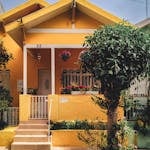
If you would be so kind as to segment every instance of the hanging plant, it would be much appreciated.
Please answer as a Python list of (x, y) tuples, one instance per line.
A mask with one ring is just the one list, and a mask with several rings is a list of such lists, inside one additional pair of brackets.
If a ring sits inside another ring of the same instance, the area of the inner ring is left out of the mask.
[(71, 52), (67, 50), (65, 50), (61, 52), (60, 56), (64, 62), (65, 61), (68, 60), (71, 56)]
[(9, 54), (6, 49), (3, 45), (3, 43), (4, 42), (0, 41), (0, 68), (5, 68), (6, 66), (6, 65), (11, 58), (12, 60), (12, 54)]

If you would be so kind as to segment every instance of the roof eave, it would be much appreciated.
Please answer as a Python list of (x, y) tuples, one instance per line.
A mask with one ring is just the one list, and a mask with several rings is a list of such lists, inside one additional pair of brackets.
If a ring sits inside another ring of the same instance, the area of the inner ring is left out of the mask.
[(76, 0), (77, 4), (77, 7), (83, 12), (93, 18), (105, 24), (119, 23), (123, 21), (123, 20), (109, 13), (93, 4), (88, 2), (87, 0)]
[(10, 10), (0, 15), (0, 19), (3, 20), (8, 17), (15, 14), (20, 11), (27, 8), (32, 5), (35, 4), (39, 4), (44, 7), (48, 7), (50, 4), (47, 2), (43, 0), (32, 0), (28, 1)]

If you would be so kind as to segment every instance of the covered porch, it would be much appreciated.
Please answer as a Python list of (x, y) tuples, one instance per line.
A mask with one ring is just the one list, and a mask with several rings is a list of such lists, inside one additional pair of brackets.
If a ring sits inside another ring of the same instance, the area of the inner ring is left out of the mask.
[[(36, 89), (38, 95), (59, 94), (61, 93), (61, 89), (64, 88), (65, 85), (63, 85), (62, 80), (62, 75), (64, 70), (80, 70), (80, 66), (78, 63), (78, 58), (81, 51), (83, 51), (83, 47), (80, 45), (59, 45), (39, 44), (26, 44), (23, 49), (23, 75), (22, 86), (21, 84), (19, 85), (18, 83), (18, 89), (22, 90), (23, 88), (23, 94), (27, 94), (28, 93), (28, 89)], [(63, 60), (60, 55), (64, 51), (68, 51), (71, 55), (69, 59), (67, 60)], [(70, 77), (66, 78), (66, 82), (69, 81), (69, 83), (65, 83), (67, 86), (76, 80), (77, 83), (77, 79), (70, 79), (72, 75)], [(45, 71), (45, 74), (39, 74), (43, 72), (41, 71)], [(90, 86), (92, 86), (90, 82), (85, 84), (90, 84)]]

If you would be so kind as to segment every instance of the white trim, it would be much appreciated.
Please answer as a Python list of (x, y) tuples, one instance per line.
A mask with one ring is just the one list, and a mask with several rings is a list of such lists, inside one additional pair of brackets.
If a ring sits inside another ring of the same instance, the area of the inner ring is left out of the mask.
[(38, 49), (43, 48), (48, 48), (46, 49), (55, 48), (83, 48), (82, 44), (27, 44), (26, 43), (25, 48), (40, 48)]
[(23, 94), (27, 94), (27, 49), (24, 45), (23, 50)]
[(97, 29), (76, 29), (74, 25), (72, 27), (74, 28), (70, 29), (56, 29), (42, 28), (33, 28), (28, 30), (27, 33), (60, 33), (58, 34), (62, 33), (66, 33), (67, 35), (67, 33), (71, 34), (76, 33), (81, 33), (79, 34), (84, 33), (92, 33)]
[(55, 93), (55, 49), (53, 48), (51, 48), (51, 94), (54, 95)]

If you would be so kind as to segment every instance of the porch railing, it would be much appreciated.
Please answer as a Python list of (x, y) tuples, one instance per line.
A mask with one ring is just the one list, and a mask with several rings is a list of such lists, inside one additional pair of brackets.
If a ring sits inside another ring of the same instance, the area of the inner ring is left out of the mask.
[(3, 118), (0, 118), (1, 119), (7, 123), (7, 124), (11, 126), (15, 126), (18, 125), (19, 121), (19, 108), (17, 107), (9, 107), (5, 110), (0, 111), (0, 116)]
[(73, 83), (77, 84), (78, 85), (88, 86), (90, 88), (91, 86), (91, 88), (95, 85), (96, 81), (92, 75), (93, 74), (87, 73), (89, 72), (85, 72), (78, 70), (64, 70), (62, 74), (62, 84), (63, 88), (64, 88), (71, 85)]
[(48, 117), (48, 96), (42, 96), (44, 95), (39, 96), (35, 95), (37, 96), (31, 96), (31, 100), (30, 111), (30, 119), (47, 119)]

